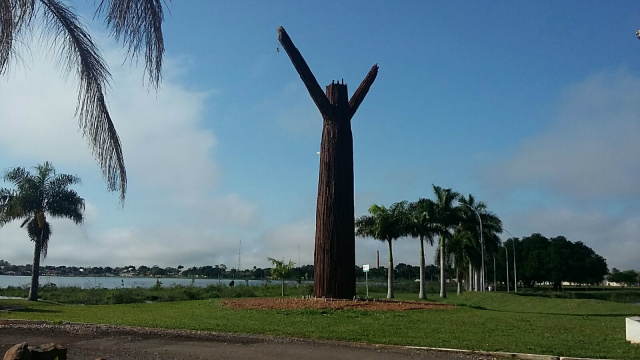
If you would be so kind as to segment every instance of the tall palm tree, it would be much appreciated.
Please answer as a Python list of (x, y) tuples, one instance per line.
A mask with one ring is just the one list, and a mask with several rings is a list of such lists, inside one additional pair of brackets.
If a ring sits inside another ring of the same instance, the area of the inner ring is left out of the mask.
[[(23, 45), (28, 43), (27, 38), (35, 28), (41, 28), (43, 35), (52, 36), (52, 48), (58, 51), (58, 59), (65, 71), (75, 72), (78, 79), (78, 103), (76, 112), (83, 135), (89, 140), (93, 153), (101, 168), (109, 190), (119, 190), (120, 200), (124, 202), (127, 181), (126, 172), (120, 141), (106, 104), (105, 95), (111, 76), (107, 66), (92, 38), (81, 20), (65, 0), (0, 0), (0, 76), (7, 71), (11, 58), (19, 56), (15, 44)], [(162, 31), (163, 13), (161, 0), (100, 0), (95, 15), (104, 15), (106, 26), (111, 29), (111, 35), (118, 41), (122, 40), (128, 51), (127, 57), (135, 61), (144, 51), (145, 67), (151, 85), (157, 88), (160, 81), (164, 47)], [(35, 21), (42, 22), (42, 27), (32, 26)]]
[(393, 258), (392, 241), (397, 239), (406, 235), (407, 201), (395, 203), (388, 208), (374, 204), (369, 209), (369, 215), (364, 215), (355, 220), (356, 235), (362, 237), (370, 237), (378, 240), (387, 242), (389, 250), (388, 283), (388, 289), (387, 298), (394, 298), (393, 285), (393, 273), (394, 269)]
[(420, 284), (419, 299), (426, 299), (425, 286), (425, 269), (424, 246), (425, 239), (432, 247), (434, 243), (434, 237), (437, 232), (437, 225), (434, 218), (435, 205), (433, 201), (429, 199), (420, 198), (418, 201), (410, 203), (407, 208), (408, 212), (407, 224), (409, 235), (419, 238), (420, 244), (420, 259), (419, 263), (420, 271)]
[[(488, 255), (493, 255), (498, 251), (500, 244), (500, 240), (497, 234), (502, 232), (502, 224), (500, 219), (493, 213), (487, 210), (487, 205), (481, 201), (477, 201), (470, 193), (467, 197), (461, 196), (458, 201), (461, 205), (460, 210), (461, 217), (460, 222), (460, 228), (471, 234), (472, 241), (475, 245), (476, 251), (468, 250), (468, 263), (472, 269), (476, 269), (481, 268), (482, 249), (484, 249), (484, 253)], [(482, 237), (484, 244), (480, 244), (480, 227), (482, 230)], [(484, 275), (484, 269), (480, 269), (479, 273)], [(482, 223), (481, 227), (478, 219), (478, 214)]]
[[(446, 243), (446, 253), (447, 257), (455, 268), (457, 287), (457, 294), (461, 295), (461, 287), (463, 279), (463, 275), (465, 275), (465, 266), (469, 264), (469, 259), (473, 258), (471, 254), (475, 252), (477, 248), (472, 235), (467, 231), (457, 226), (453, 235)], [(466, 274), (469, 278), (471, 271)]]
[(74, 190), (67, 188), (71, 185), (78, 184), (81, 180), (76, 176), (65, 174), (56, 174), (55, 169), (48, 161), (35, 167), (35, 173), (30, 173), (26, 169), (19, 167), (7, 171), (4, 175), (4, 180), (13, 184), (15, 189), (1, 188), (0, 193), (0, 227), (12, 221), (22, 219), (21, 227), (26, 227), (29, 238), (35, 243), (34, 249), (31, 286), (28, 300), (37, 301), (38, 297), (38, 286), (40, 259), (46, 257), (51, 233), (51, 226), (47, 220), (47, 216), (55, 218), (67, 218), (78, 224), (82, 224), (85, 204), (83, 199)]
[(446, 298), (446, 240), (452, 236), (452, 231), (459, 223), (460, 216), (459, 209), (455, 204), (460, 195), (459, 193), (453, 191), (449, 188), (445, 189), (436, 185), (432, 185), (435, 197), (434, 204), (434, 220), (437, 225), (436, 232), (439, 237), (440, 271), (440, 297)]

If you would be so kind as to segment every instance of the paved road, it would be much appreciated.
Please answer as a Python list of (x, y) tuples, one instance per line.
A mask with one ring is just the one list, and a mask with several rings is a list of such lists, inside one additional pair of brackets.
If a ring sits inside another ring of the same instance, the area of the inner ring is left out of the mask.
[(244, 336), (183, 331), (132, 328), (92, 325), (12, 325), (0, 325), (0, 355), (4, 354), (10, 346), (24, 341), (32, 345), (53, 342), (67, 346), (69, 360), (95, 359), (100, 357), (110, 360), (136, 359), (140, 360), (209, 359), (232, 359), (243, 360), (247, 359), (274, 360), (290, 359), (319, 360), (363, 359), (380, 360), (394, 359), (405, 360), (429, 359), (448, 360), (467, 360), (488, 359), (492, 357), (456, 354), (406, 349), (398, 347), (385, 347), (332, 342), (325, 342), (252, 336)]

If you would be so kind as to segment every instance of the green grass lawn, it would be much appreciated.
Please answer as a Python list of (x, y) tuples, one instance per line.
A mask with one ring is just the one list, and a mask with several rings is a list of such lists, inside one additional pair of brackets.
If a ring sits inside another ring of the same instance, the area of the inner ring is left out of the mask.
[[(586, 300), (528, 297), (502, 293), (466, 293), (460, 296), (452, 295), (443, 302), (457, 306), (448, 310), (389, 312), (314, 310), (233, 310), (222, 307), (219, 300), (206, 300), (137, 304), (105, 305), (66, 305), (42, 302), (34, 303), (18, 300), (0, 300), (0, 306), (16, 305), (26, 309), (18, 312), (0, 312), (0, 318), (33, 319), (60, 322), (67, 321), (240, 333), (273, 335), (387, 344), (560, 355), (567, 356), (624, 359), (640, 359), (640, 347), (625, 342), (625, 316), (640, 316), (640, 306), (595, 300)], [(415, 299), (416, 294), (396, 294), (400, 298)], [(431, 294), (430, 300), (438, 300)]]

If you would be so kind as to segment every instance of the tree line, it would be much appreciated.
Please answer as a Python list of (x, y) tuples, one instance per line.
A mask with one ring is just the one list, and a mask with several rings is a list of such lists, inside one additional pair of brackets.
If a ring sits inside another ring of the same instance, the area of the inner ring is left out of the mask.
[(516, 255), (520, 259), (520, 265), (518, 269), (519, 280), (524, 286), (531, 287), (537, 284), (548, 283), (556, 290), (561, 290), (563, 283), (595, 285), (601, 283), (608, 273), (606, 260), (592, 249), (580, 241), (572, 242), (562, 236), (547, 238), (539, 233), (535, 233), (521, 240), (509, 238), (507, 246), (512, 246), (515, 241)]
[[(605, 259), (581, 242), (572, 243), (563, 236), (548, 239), (538, 233), (521, 239), (511, 237), (503, 245), (499, 236), (503, 231), (502, 222), (497, 215), (489, 211), (485, 202), (477, 201), (471, 194), (465, 196), (450, 189), (433, 185), (433, 199), (421, 198), (414, 202), (403, 201), (395, 203), (388, 207), (376, 204), (371, 205), (367, 214), (356, 219), (355, 223), (357, 236), (379, 240), (387, 243), (389, 254), (389, 268), (393, 269), (393, 242), (400, 238), (415, 238), (419, 240), (419, 269), (420, 285), (419, 298), (425, 299), (425, 273), (424, 242), (433, 246), (437, 239), (436, 260), (439, 264), (440, 297), (446, 297), (446, 276), (448, 269), (453, 269), (457, 287), (457, 294), (461, 292), (463, 282), (467, 289), (484, 291), (487, 286), (488, 275), (507, 284), (506, 274), (508, 266), (508, 248), (515, 249), (510, 253), (521, 264), (518, 268), (518, 281), (525, 286), (546, 283), (552, 284), (555, 289), (560, 289), (563, 282), (583, 284), (596, 284), (602, 282), (608, 271)], [(387, 298), (393, 298), (394, 272), (387, 272)], [(499, 262), (503, 267), (498, 278)], [(487, 266), (487, 261), (492, 263), (495, 270), (491, 271), (492, 266)]]

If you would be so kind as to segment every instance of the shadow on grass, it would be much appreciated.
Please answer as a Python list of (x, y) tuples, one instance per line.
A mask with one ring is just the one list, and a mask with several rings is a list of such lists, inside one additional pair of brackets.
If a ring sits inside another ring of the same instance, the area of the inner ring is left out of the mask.
[(43, 309), (31, 308), (20, 306), (0, 306), (0, 313), (57, 313), (61, 312), (59, 310)]
[(475, 305), (457, 304), (460, 306), (465, 306), (472, 309), (488, 311), (495, 312), (510, 313), (527, 314), (536, 314), (551, 315), (564, 316), (587, 317), (618, 317), (639, 316), (640, 313), (616, 314), (609, 314), (587, 313), (554, 313), (546, 312), (524, 311), (505, 310), (493, 309), (489, 309), (482, 306)]
[(15, 309), (9, 310), (9, 312), (13, 312), (30, 313), (58, 313), (61, 311), (57, 310), (42, 309), (26, 308), (19, 308)]
[(59, 310), (43, 308), (36, 306), (40, 304), (53, 305), (60, 305), (53, 302), (45, 301), (31, 302), (27, 301), (13, 302), (9, 302), (3, 301), (0, 305), (0, 313), (13, 313), (11, 312), (19, 313), (59, 313)]

